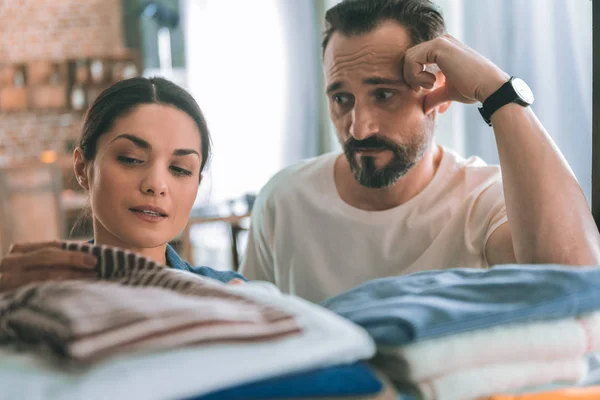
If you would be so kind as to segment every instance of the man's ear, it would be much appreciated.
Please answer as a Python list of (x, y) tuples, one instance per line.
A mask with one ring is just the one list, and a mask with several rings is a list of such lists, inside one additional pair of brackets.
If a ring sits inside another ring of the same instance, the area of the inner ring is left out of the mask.
[(84, 156), (83, 151), (80, 147), (76, 147), (74, 151), (73, 156), (74, 171), (77, 181), (82, 188), (89, 191), (89, 184), (87, 171), (87, 167), (89, 163), (86, 161)]
[(449, 94), (447, 89), (445, 76), (440, 70), (436, 74), (436, 81), (433, 88), (428, 91), (425, 95), (423, 105), (423, 112), (427, 115), (435, 111), (439, 114), (446, 112), (452, 103), (449, 99)]
[(445, 113), (450, 107), (452, 103), (453, 102), (449, 101), (438, 106), (438, 113), (441, 114)]

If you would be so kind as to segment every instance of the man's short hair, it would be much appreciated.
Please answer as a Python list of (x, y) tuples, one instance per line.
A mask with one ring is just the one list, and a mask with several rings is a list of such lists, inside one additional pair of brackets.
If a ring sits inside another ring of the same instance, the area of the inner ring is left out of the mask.
[(381, 23), (387, 21), (396, 21), (408, 30), (413, 45), (433, 39), (445, 33), (445, 23), (440, 8), (430, 0), (345, 0), (327, 11), (325, 17), (326, 25), (322, 43), (323, 54), (332, 35), (336, 31), (346, 36), (359, 35), (371, 32)]

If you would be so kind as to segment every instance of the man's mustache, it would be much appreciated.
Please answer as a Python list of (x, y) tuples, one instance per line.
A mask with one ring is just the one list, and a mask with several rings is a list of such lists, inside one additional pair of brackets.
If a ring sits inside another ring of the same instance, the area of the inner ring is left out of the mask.
[(372, 136), (362, 140), (357, 140), (351, 137), (351, 138), (347, 140), (344, 146), (346, 151), (355, 152), (360, 150), (383, 149), (388, 149), (393, 151), (397, 151), (398, 145), (383, 138), (376, 136)]

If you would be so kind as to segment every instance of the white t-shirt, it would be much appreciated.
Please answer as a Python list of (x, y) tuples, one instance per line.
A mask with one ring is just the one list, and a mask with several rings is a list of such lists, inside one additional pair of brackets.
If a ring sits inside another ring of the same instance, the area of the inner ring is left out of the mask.
[(252, 224), (240, 273), (252, 280), (264, 280), (274, 283), (282, 292), (293, 294), (314, 302), (318, 302), (352, 288), (366, 281), (382, 277), (401, 275), (419, 271), (459, 267), (488, 268), (485, 256), (485, 247), (488, 239), (495, 229), (507, 221), (500, 167), (487, 165), (481, 159), (474, 157), (465, 160), (453, 151), (443, 148), (443, 155), (438, 169), (431, 182), (416, 196), (400, 206), (384, 211), (366, 211), (350, 206), (341, 199), (334, 182), (334, 164), (339, 154), (327, 154), (286, 168), (273, 177), (262, 190), (252, 211)]

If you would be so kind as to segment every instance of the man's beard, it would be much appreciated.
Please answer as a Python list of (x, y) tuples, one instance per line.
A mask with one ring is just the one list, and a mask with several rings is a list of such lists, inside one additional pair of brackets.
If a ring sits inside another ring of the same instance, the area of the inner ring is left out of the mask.
[[(398, 144), (384, 137), (375, 135), (363, 140), (359, 141), (351, 137), (344, 143), (344, 152), (349, 163), (352, 172), (356, 180), (363, 186), (370, 188), (386, 188), (396, 183), (399, 179), (405, 175), (420, 161), (429, 145), (433, 132), (433, 126), (428, 125), (423, 128), (422, 135), (418, 135), (416, 140), (408, 144)], [(358, 161), (356, 155), (360, 150), (387, 150), (392, 152), (392, 159), (385, 165), (378, 168), (376, 165), (376, 156), (361, 155)]]

